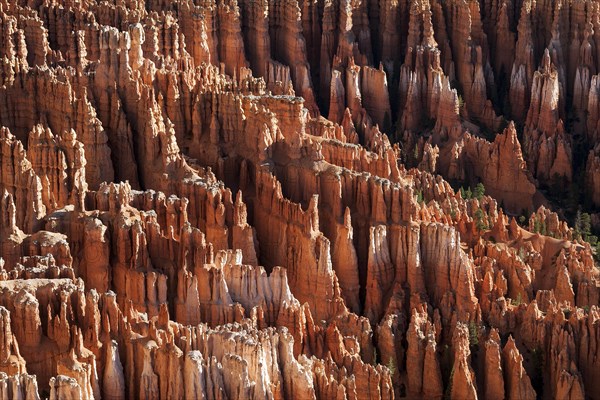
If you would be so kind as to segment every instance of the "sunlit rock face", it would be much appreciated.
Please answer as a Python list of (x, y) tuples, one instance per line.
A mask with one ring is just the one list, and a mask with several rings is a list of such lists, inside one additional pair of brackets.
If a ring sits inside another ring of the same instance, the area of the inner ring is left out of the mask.
[(592, 234), (600, 219), (600, 125), (600, 7), (596, 1), (484, 0), (346, 0), (16, 1), (0, 0), (0, 399), (391, 399), (395, 398), (518, 399), (600, 399), (600, 280)]

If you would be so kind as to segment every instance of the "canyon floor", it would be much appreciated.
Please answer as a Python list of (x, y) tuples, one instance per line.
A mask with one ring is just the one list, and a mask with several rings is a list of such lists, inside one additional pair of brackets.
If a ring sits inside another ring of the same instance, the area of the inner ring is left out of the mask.
[(600, 229), (600, 1), (587, 0), (0, 0), (0, 399), (525, 399), (600, 399), (600, 283), (598, 233)]

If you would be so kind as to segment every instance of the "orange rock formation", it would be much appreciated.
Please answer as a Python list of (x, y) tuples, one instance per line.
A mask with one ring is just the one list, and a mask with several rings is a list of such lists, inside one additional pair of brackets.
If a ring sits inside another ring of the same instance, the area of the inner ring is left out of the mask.
[[(277, 399), (510, 398), (600, 399), (600, 276), (593, 249), (565, 219), (548, 194), (557, 185), (577, 185), (592, 210), (600, 204), (600, 7), (597, 1), (427, 0), (312, 0), (50, 1), (0, 0), (0, 399), (134, 399)], [(464, 196), (456, 187), (484, 183), (486, 195)]]

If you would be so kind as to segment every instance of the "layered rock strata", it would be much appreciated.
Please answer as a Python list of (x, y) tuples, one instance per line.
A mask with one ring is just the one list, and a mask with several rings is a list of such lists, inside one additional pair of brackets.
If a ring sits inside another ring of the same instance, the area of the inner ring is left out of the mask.
[[(600, 205), (598, 148), (600, 8), (595, 1), (347, 1), (228, 1), (14, 2), (0, 0), (0, 399), (8, 398), (338, 399), (449, 398), (600, 398), (600, 278), (594, 250), (550, 205), (543, 192), (558, 178), (567, 185), (581, 175), (592, 204)], [(486, 194), (464, 196), (449, 183), (486, 187)], [(527, 221), (514, 218), (524, 210), (532, 213)]]

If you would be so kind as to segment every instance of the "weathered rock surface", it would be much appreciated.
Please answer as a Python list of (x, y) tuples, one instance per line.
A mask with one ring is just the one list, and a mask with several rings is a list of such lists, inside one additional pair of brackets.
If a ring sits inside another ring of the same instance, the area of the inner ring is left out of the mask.
[[(537, 398), (600, 399), (600, 272), (595, 261), (596, 251), (564, 218), (570, 211), (552, 208), (557, 187), (576, 188), (583, 207), (600, 207), (600, 7), (596, 1), (424, 0), (296, 0), (15, 2), (0, 0), (0, 399), (116, 399), (139, 398), (192, 399), (336, 399), (449, 398), (530, 399)], [(486, 194), (452, 188), (483, 183)]]

